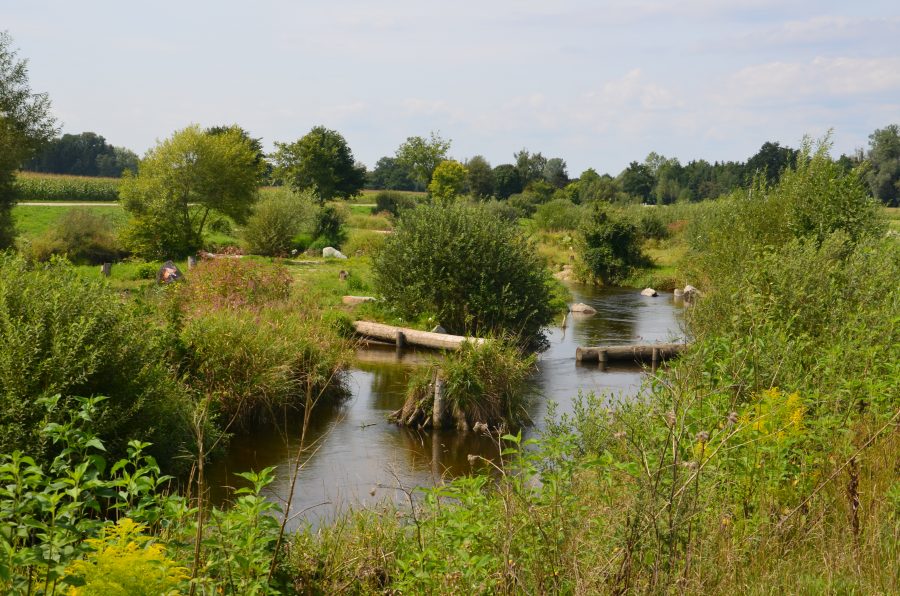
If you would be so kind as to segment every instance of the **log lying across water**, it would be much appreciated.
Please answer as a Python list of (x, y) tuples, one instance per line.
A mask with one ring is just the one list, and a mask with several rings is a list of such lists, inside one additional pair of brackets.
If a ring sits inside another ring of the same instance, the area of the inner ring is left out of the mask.
[(354, 321), (353, 326), (356, 333), (364, 337), (390, 342), (402, 348), (406, 345), (423, 347), (435, 349), (458, 350), (464, 342), (471, 342), (477, 344), (484, 343), (487, 339), (428, 332), (365, 321)]
[(644, 344), (620, 346), (578, 347), (576, 351), (576, 362), (598, 362), (602, 364), (615, 361), (619, 362), (626, 361), (641, 363), (648, 362), (652, 363), (662, 361), (676, 356), (687, 348), (687, 344), (675, 343), (659, 343), (655, 344)]

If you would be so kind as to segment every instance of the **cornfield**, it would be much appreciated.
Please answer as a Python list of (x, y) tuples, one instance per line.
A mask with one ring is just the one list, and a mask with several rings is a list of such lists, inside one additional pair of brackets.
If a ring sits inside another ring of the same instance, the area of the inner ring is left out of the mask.
[(120, 178), (89, 177), (18, 172), (15, 184), (19, 201), (71, 201), (75, 202), (94, 201), (117, 201)]

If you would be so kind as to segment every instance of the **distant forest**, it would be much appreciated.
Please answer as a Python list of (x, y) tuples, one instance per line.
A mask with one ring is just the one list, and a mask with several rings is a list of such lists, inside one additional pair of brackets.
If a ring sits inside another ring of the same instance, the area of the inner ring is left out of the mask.
[[(755, 177), (764, 177), (768, 183), (776, 183), (784, 169), (795, 162), (799, 150), (773, 142), (765, 142), (758, 151), (744, 162), (693, 160), (686, 163), (652, 152), (642, 161), (633, 161), (618, 175), (600, 174), (590, 167), (575, 178), (570, 178), (565, 159), (523, 149), (514, 154), (512, 162), (493, 166), (479, 154), (461, 162), (466, 168), (467, 193), (477, 198), (513, 199), (524, 206), (540, 204), (553, 199), (565, 198), (579, 204), (599, 200), (613, 202), (639, 202), (655, 204), (698, 201), (717, 197), (750, 185)], [(47, 144), (43, 151), (22, 168), (28, 171), (87, 176), (121, 176), (125, 170), (136, 171), (139, 159), (132, 150), (108, 144), (103, 136), (89, 131), (78, 134), (65, 134)], [(900, 126), (894, 124), (872, 132), (868, 149), (859, 149), (852, 155), (841, 155), (836, 161), (846, 170), (861, 166), (873, 196), (888, 206), (900, 206)], [(417, 174), (411, 164), (399, 155), (379, 158), (374, 168), (365, 172), (365, 189), (425, 191), (428, 182)], [(450, 141), (443, 142), (440, 159), (446, 159)], [(253, 139), (260, 148), (260, 139)]]

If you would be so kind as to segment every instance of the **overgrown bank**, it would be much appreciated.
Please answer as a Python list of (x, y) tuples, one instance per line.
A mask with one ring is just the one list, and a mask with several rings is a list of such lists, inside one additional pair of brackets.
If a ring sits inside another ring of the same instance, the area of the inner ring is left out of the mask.
[[(705, 293), (689, 316), (696, 348), (668, 371), (650, 379), (644, 396), (635, 402), (610, 404), (604, 396), (585, 396), (572, 416), (554, 418), (538, 443), (491, 435), (505, 447), (502, 465), (473, 459), (482, 472), (409, 495), (412, 504), (354, 511), (330, 525), (281, 539), (278, 525), (264, 514), (276, 510), (258, 495), (272, 474), (267, 470), (252, 477), (253, 486), (230, 512), (190, 510), (194, 501), (164, 498), (153, 487), (136, 496), (127, 490), (103, 504), (147, 525), (125, 565), (116, 533), (137, 536), (121, 524), (116, 531), (88, 506), (71, 507), (70, 519), (89, 519), (76, 531), (63, 524), (54, 538), (75, 546), (61, 563), (46, 564), (47, 545), (31, 529), (14, 547), (13, 575), (40, 583), (52, 571), (51, 583), (85, 581), (104, 565), (126, 580), (150, 558), (169, 573), (167, 587), (186, 592), (192, 574), (198, 591), (239, 593), (532, 592), (594, 593), (677, 590), (687, 592), (897, 592), (900, 494), (896, 479), (900, 366), (895, 355), (900, 307), (894, 281), (900, 273), (900, 249), (895, 239), (882, 237), (882, 224), (853, 180), (831, 171), (812, 154), (780, 185), (720, 203), (697, 220), (690, 261)], [(239, 333), (255, 354), (277, 340), (254, 341), (254, 322), (276, 323), (285, 311), (268, 320), (260, 312), (284, 301), (279, 271), (270, 269), (264, 292), (231, 296), (232, 283), (201, 290), (173, 314), (205, 328), (207, 311), (242, 312), (226, 334)], [(99, 491), (127, 483), (121, 472), (141, 467), (148, 478), (156, 474), (143, 463), (95, 473), (97, 445), (80, 445), (42, 482), (41, 475), (21, 473), (28, 463), (6, 464), (3, 487), (61, 493), (56, 475), (85, 461)], [(3, 512), (9, 527), (30, 528), (59, 511), (23, 508)], [(246, 360), (231, 360), (197, 376), (224, 390), (217, 377)], [(491, 360), (474, 358), (458, 375), (460, 385), (472, 382), (468, 372)], [(257, 272), (236, 271), (225, 278), (257, 279)], [(224, 341), (210, 344), (213, 356), (230, 346)], [(98, 538), (93, 554), (84, 547), (84, 537)], [(502, 394), (506, 387), (484, 387), (485, 395)]]

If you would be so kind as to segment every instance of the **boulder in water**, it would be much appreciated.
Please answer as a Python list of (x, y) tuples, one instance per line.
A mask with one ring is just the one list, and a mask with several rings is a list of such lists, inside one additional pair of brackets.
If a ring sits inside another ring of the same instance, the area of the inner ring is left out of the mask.
[(589, 315), (596, 314), (597, 310), (587, 304), (581, 303), (577, 303), (570, 306), (570, 312), (577, 313)]
[(644, 296), (650, 297), (654, 297), (658, 296), (658, 294), (656, 290), (652, 288), (645, 288), (645, 289), (641, 291), (641, 295)]

